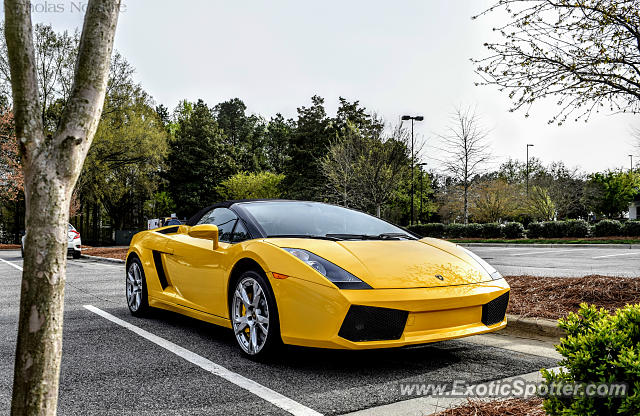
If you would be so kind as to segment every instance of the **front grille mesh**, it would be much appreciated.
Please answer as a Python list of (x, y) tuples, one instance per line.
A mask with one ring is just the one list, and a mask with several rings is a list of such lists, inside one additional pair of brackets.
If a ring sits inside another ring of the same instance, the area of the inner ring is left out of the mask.
[(488, 326), (496, 324), (501, 322), (504, 320), (509, 300), (509, 296), (510, 292), (507, 292), (482, 306), (482, 323)]
[(354, 342), (385, 340), (395, 340), (401, 338), (408, 316), (408, 312), (399, 310), (384, 308), (356, 305), (352, 305), (349, 310), (338, 334), (341, 337)]

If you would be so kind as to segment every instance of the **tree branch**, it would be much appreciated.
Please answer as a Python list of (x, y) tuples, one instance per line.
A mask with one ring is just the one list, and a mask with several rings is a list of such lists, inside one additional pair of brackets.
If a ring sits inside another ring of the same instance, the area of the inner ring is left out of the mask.
[(120, 0), (89, 0), (79, 47), (74, 82), (55, 140), (57, 145), (62, 146), (75, 147), (76, 157), (82, 155), (82, 160), (87, 152), (99, 121), (104, 102), (110, 67), (110, 59), (113, 47), (113, 42), (120, 9)]
[(31, 19), (30, 0), (5, 0), (4, 4), (5, 14), (5, 35), (7, 43), (13, 46), (7, 49), (11, 74), (12, 93), (14, 103), (16, 136), (20, 145), (20, 151), (24, 158), (30, 155), (29, 149), (33, 149), (38, 147), (43, 138), (43, 128), (41, 116), (41, 107), (38, 89), (38, 82), (33, 41), (33, 33)]

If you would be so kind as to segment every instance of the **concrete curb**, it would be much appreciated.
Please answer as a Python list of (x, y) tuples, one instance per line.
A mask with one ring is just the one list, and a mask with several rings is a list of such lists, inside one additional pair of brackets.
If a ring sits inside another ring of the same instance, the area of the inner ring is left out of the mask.
[(100, 263), (115, 264), (125, 264), (125, 260), (116, 259), (89, 255), (82, 254), (81, 257), (87, 259)]
[(501, 334), (533, 339), (544, 340), (551, 340), (558, 341), (566, 335), (565, 331), (559, 327), (557, 321), (543, 318), (527, 317), (516, 315), (507, 314), (507, 326), (503, 329), (499, 331)]
[(505, 243), (458, 243), (458, 245), (465, 247), (497, 247), (514, 248), (518, 247), (527, 248), (584, 248), (615, 249), (640, 249), (640, 244), (527, 244)]

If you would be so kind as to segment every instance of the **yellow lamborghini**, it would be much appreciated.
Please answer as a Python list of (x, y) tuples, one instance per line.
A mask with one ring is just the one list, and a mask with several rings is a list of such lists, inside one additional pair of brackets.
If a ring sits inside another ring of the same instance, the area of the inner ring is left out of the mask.
[(421, 238), (397, 226), (359, 211), (322, 203), (278, 200), (227, 201), (205, 208), (183, 225), (169, 226), (136, 234), (131, 243), (126, 262), (126, 298), (131, 314), (140, 315), (152, 308), (162, 308), (232, 329), (239, 346), (246, 355), (256, 358), (266, 355), (281, 343), (324, 348), (363, 349), (406, 346), (462, 337), (498, 330), (506, 325), (505, 314), (509, 298), (509, 285), (495, 269), (473, 253), (455, 244), (431, 238)]

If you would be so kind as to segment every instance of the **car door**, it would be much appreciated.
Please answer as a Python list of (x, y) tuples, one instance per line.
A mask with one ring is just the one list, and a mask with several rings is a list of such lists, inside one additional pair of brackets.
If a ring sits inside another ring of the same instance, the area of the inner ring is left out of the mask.
[(213, 250), (213, 241), (190, 237), (186, 232), (170, 236), (167, 248), (173, 253), (165, 257), (167, 272), (177, 294), (177, 302), (187, 307), (222, 317), (227, 317), (225, 283), (231, 250), (233, 232), (239, 220), (237, 215), (229, 209), (221, 207), (212, 209), (202, 217), (198, 224), (213, 224), (219, 227), (219, 241), (218, 248)]

